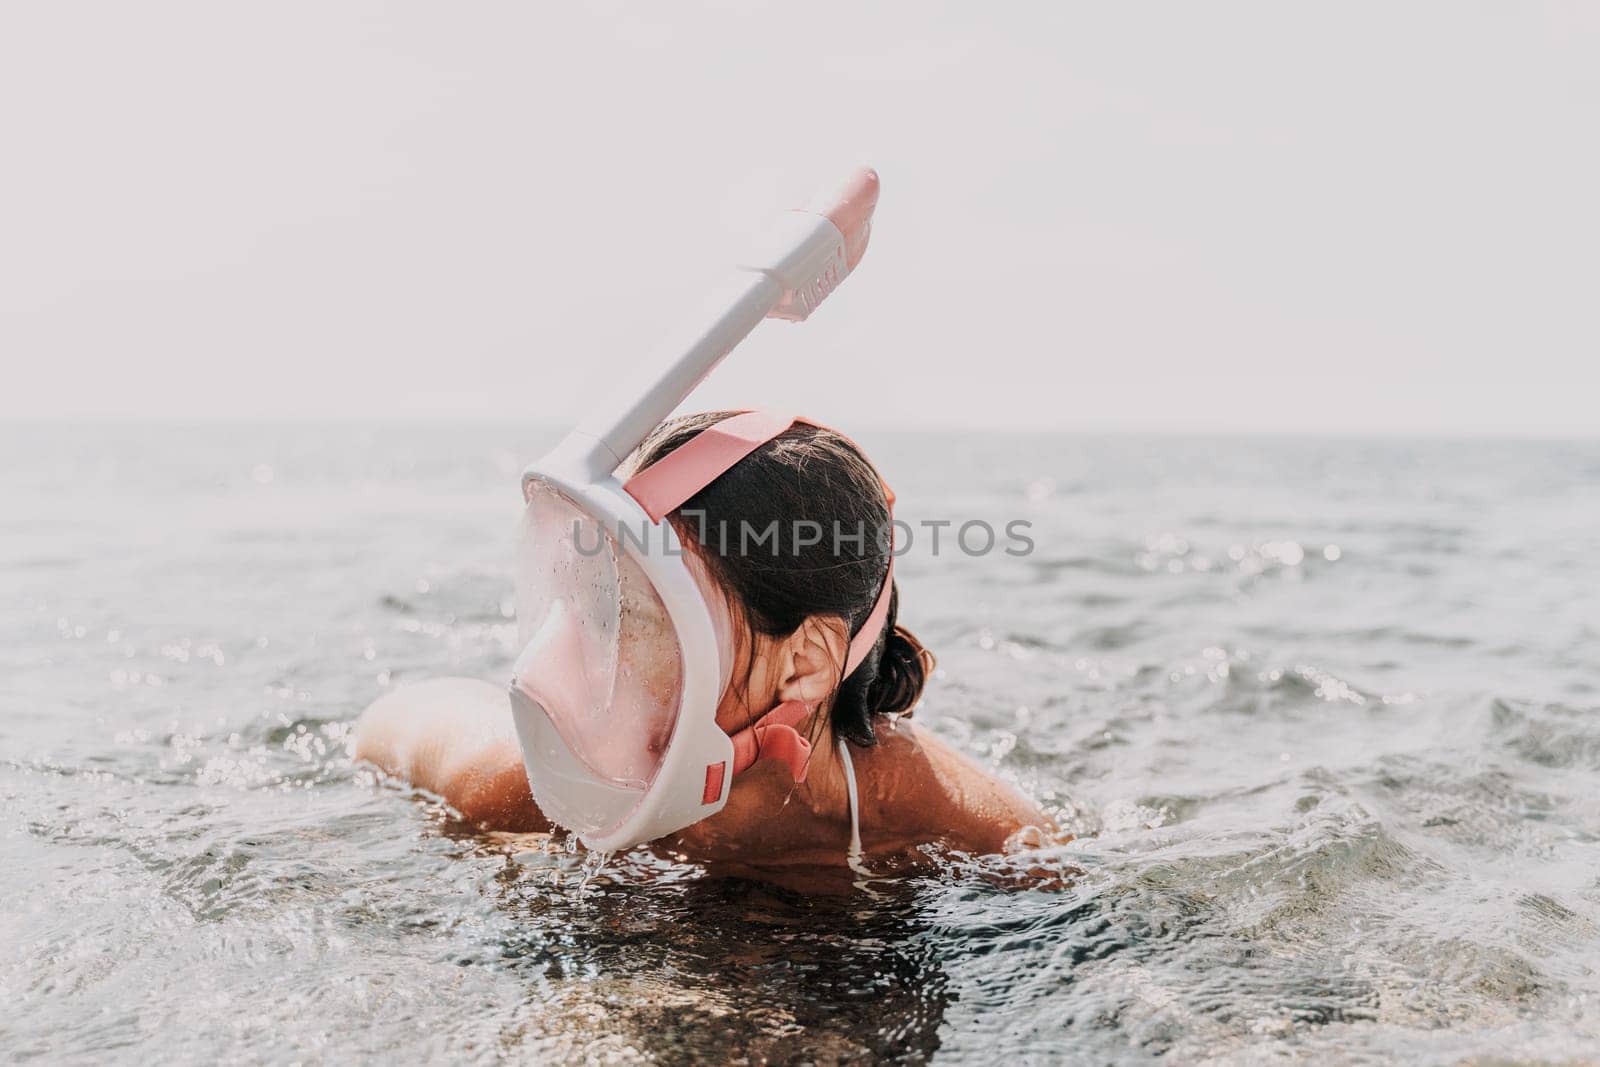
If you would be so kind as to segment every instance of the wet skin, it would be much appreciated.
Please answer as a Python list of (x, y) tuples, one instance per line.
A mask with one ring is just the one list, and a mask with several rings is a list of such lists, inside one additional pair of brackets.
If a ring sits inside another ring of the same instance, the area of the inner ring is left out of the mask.
[[(504, 688), (473, 679), (445, 678), (416, 684), (383, 696), (363, 713), (354, 736), (355, 756), (444, 799), (466, 819), (486, 828), (522, 832), (552, 829), (531, 798)], [(1012, 787), (992, 777), (933, 733), (908, 721), (880, 718), (874, 747), (851, 746), (861, 804), (860, 825), (863, 850), (871, 859), (920, 862), (923, 846), (934, 845), (974, 854), (1000, 853), (1037, 841), (1047, 821), (1043, 811)], [(758, 763), (735, 780), (723, 811), (657, 843), (657, 847), (693, 861), (760, 868), (843, 867), (850, 834), (845, 772), (825, 727), (814, 748), (804, 784), (795, 784), (786, 768), (775, 762)]]

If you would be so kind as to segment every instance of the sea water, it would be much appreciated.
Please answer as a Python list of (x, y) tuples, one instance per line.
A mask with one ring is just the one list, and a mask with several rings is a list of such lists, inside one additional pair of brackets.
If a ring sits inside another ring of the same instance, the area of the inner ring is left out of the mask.
[[(1455, 1062), (1472, 1054), (1531, 1061), (1593, 1056), (1600, 1034), (1600, 443), (861, 433), (916, 531), (949, 521), (939, 553), (922, 537), (898, 563), (903, 619), (940, 657), (916, 720), (1038, 798), (1076, 838), (1013, 860), (945, 855), (930, 872), (843, 896), (721, 878), (641, 851), (595, 864), (555, 843), (485, 834), (350, 759), (346, 741), (364, 704), (398, 685), (444, 673), (503, 680), (516, 649), (508, 562), (521, 468), (553, 435), (515, 427), (67, 424), (0, 428), (0, 1060), (326, 1062), (379, 1054), (464, 1061), (907, 1062)], [(1031, 551), (969, 551), (950, 536), (967, 522), (1026, 523)]]

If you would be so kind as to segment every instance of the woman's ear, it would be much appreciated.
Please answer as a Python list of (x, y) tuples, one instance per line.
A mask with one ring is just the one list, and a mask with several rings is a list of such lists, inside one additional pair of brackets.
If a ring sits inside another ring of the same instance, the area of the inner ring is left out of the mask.
[(779, 702), (797, 700), (809, 705), (818, 705), (830, 696), (838, 685), (847, 654), (849, 639), (847, 624), (840, 616), (809, 616), (785, 641), (780, 660)]

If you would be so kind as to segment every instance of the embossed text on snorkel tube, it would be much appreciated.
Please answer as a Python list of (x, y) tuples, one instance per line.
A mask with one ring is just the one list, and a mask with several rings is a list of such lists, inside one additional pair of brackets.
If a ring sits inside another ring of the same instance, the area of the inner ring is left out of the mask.
[[(834, 521), (831, 529), (815, 520), (791, 520), (787, 539), (781, 537), (783, 522), (774, 519), (762, 527), (746, 520), (708, 524), (704, 513), (686, 508), (679, 514), (698, 525), (698, 541), (724, 555), (794, 555), (830, 542), (833, 556), (866, 556), (869, 542), (880, 552), (899, 557), (918, 549), (937, 557), (954, 548), (966, 556), (977, 557), (997, 552), (1016, 557), (1029, 556), (1035, 548), (1030, 520), (1016, 519), (1006, 522), (1001, 529), (984, 520), (925, 519), (913, 524), (897, 518), (870, 531), (865, 522), (851, 524)], [(608, 541), (640, 553), (682, 556), (683, 550), (676, 538), (665, 537), (654, 524), (642, 520), (636, 527), (622, 522), (610, 531), (604, 524), (579, 519), (573, 522), (572, 541), (581, 555), (594, 557), (606, 549)]]

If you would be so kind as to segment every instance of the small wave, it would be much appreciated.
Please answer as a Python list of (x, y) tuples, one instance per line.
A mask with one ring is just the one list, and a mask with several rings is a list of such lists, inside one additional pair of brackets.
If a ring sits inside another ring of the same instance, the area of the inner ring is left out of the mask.
[(1591, 769), (1600, 768), (1600, 706), (1580, 707), (1556, 703), (1537, 703), (1496, 697), (1491, 704), (1493, 732), (1502, 746), (1523, 760), (1547, 768), (1581, 767)]

